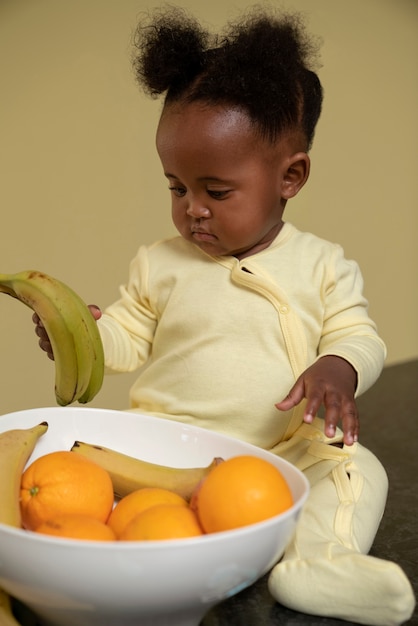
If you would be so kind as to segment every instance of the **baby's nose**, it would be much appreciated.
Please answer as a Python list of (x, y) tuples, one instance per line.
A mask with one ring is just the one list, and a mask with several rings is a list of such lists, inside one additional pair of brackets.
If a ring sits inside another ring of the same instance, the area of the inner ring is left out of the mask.
[(203, 203), (196, 199), (194, 199), (189, 201), (188, 206), (186, 212), (188, 216), (198, 219), (210, 217), (210, 211)]

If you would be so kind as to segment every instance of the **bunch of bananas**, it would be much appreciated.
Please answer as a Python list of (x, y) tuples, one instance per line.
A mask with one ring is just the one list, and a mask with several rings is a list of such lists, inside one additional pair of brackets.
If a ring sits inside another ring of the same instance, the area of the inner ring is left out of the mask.
[(57, 403), (63, 407), (74, 402), (88, 403), (96, 396), (102, 386), (104, 374), (104, 359), (103, 348), (96, 322), (86, 304), (69, 286), (46, 274), (35, 270), (27, 270), (14, 274), (0, 274), (0, 291), (16, 298), (33, 310), (39, 317), (48, 335), (52, 347), (55, 365), (55, 392)]
[[(21, 517), (19, 500), (21, 479), (22, 472), (38, 440), (47, 430), (49, 426), (45, 421), (29, 429), (14, 429), (0, 433), (0, 523), (21, 528)], [(10, 597), (5, 590), (0, 589), (0, 625), (5, 626), (17, 626), (18, 622), (13, 615)]]

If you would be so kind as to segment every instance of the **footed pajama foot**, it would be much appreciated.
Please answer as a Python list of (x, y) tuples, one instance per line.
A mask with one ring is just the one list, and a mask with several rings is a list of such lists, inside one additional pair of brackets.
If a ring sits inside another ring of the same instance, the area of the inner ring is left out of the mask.
[(320, 616), (338, 618), (366, 625), (379, 626), (398, 626), (411, 618), (415, 605), (415, 597), (409, 581), (401, 568), (395, 563), (359, 553), (349, 553), (328, 559), (324, 558), (282, 561), (273, 568), (269, 580), (269, 589), (274, 598), (283, 605), (297, 611)]

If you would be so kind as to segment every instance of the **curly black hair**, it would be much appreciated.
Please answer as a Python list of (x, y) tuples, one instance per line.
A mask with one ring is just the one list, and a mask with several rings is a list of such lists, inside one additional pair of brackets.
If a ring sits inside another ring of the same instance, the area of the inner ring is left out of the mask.
[(134, 39), (135, 53), (133, 65), (139, 83), (146, 93), (154, 97), (165, 94), (165, 104), (182, 100), (186, 102), (202, 101), (209, 104), (235, 106), (245, 111), (261, 136), (274, 143), (287, 129), (301, 129), (305, 135), (308, 149), (312, 144), (315, 128), (321, 112), (323, 92), (318, 76), (313, 70), (318, 50), (317, 42), (307, 35), (300, 15), (283, 13), (278, 15), (257, 7), (228, 25), (224, 34), (212, 35), (182, 9), (174, 7), (156, 10), (144, 23), (139, 23)]

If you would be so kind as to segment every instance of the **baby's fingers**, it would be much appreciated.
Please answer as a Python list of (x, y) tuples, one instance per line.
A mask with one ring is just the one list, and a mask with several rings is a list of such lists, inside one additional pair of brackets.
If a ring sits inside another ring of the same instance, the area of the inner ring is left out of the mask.
[(48, 357), (52, 360), (54, 360), (53, 352), (49, 338), (47, 333), (38, 315), (35, 312), (32, 316), (32, 320), (35, 325), (35, 332), (39, 339), (39, 345), (43, 351), (47, 353)]
[(32, 320), (35, 325), (38, 326), (43, 326), (42, 322), (40, 318), (37, 313), (34, 312), (32, 316)]
[(323, 403), (325, 403), (324, 397), (325, 395), (325, 391), (320, 384), (314, 387), (310, 387), (306, 394), (306, 405), (304, 414), (303, 418), (305, 423), (312, 423), (315, 417), (318, 413)]
[(343, 411), (341, 421), (342, 419), (342, 423), (344, 435), (344, 443), (347, 445), (351, 445), (359, 440), (359, 417), (357, 409), (354, 403), (353, 405), (347, 405)]
[(329, 394), (326, 398), (324, 403), (325, 407), (325, 435), (332, 438), (335, 434), (336, 428), (339, 422), (341, 422), (343, 433), (343, 440), (346, 445), (351, 445), (358, 440), (359, 430), (359, 423), (358, 412), (355, 403), (349, 400), (343, 401), (336, 395)]

